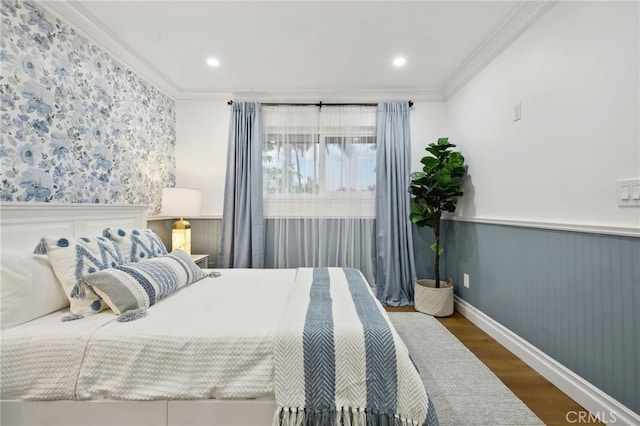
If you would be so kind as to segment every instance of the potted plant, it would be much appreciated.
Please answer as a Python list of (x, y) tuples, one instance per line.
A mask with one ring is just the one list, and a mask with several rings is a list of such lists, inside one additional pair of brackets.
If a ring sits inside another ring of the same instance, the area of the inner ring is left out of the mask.
[(434, 230), (435, 242), (430, 248), (435, 252), (435, 280), (416, 279), (414, 297), (416, 310), (435, 316), (447, 316), (453, 314), (453, 283), (450, 278), (446, 281), (440, 281), (440, 256), (444, 250), (440, 242), (441, 218), (443, 212), (454, 212), (458, 197), (463, 195), (461, 189), (467, 169), (463, 155), (456, 151), (452, 150), (456, 145), (449, 143), (448, 138), (439, 138), (436, 143), (429, 144), (426, 149), (430, 154), (422, 158), (423, 171), (412, 173), (409, 191), (411, 195), (411, 209), (410, 218), (412, 222), (421, 227), (428, 226)]

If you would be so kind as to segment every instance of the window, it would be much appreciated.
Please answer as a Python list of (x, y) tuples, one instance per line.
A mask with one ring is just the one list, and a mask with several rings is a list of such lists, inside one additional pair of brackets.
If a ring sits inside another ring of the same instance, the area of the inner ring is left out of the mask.
[(263, 153), (263, 183), (266, 217), (283, 215), (305, 217), (313, 216), (332, 217), (373, 217), (376, 177), (376, 148), (375, 107), (276, 107), (263, 107), (264, 142)]
[(276, 194), (305, 194), (318, 193), (320, 189), (319, 168), (320, 164), (318, 156), (319, 148), (319, 134), (270, 134), (266, 137), (263, 154), (264, 190), (265, 195)]

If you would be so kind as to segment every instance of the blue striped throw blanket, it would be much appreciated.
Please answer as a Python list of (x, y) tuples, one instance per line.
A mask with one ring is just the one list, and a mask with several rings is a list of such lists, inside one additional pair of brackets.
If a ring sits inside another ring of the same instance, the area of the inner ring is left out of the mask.
[(404, 344), (391, 325), (384, 310), (374, 298), (365, 279), (358, 270), (346, 268), (301, 268), (297, 270), (296, 283), (290, 294), (276, 334), (275, 345), (275, 396), (278, 407), (273, 420), (274, 426), (296, 426), (301, 425), (330, 426), (351, 425), (355, 426), (438, 425), (435, 410)]

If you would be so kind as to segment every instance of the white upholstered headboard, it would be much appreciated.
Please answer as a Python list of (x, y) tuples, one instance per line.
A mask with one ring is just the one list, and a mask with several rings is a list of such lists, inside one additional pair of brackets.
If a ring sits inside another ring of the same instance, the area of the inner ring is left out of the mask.
[(69, 236), (82, 237), (102, 236), (102, 229), (109, 227), (132, 228), (146, 228), (148, 205), (96, 204), (69, 204), (12, 202), (10, 203), (0, 203), (0, 247), (4, 249), (9, 248), (31, 250), (35, 248), (41, 237), (45, 236), (56, 237)]

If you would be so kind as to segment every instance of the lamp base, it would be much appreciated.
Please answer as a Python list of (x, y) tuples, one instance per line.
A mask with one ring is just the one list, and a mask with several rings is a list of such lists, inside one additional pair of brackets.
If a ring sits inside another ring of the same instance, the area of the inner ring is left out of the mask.
[(178, 221), (174, 222), (172, 229), (172, 250), (182, 250), (190, 255), (191, 253), (191, 226), (189, 222), (185, 220), (181, 217)]

